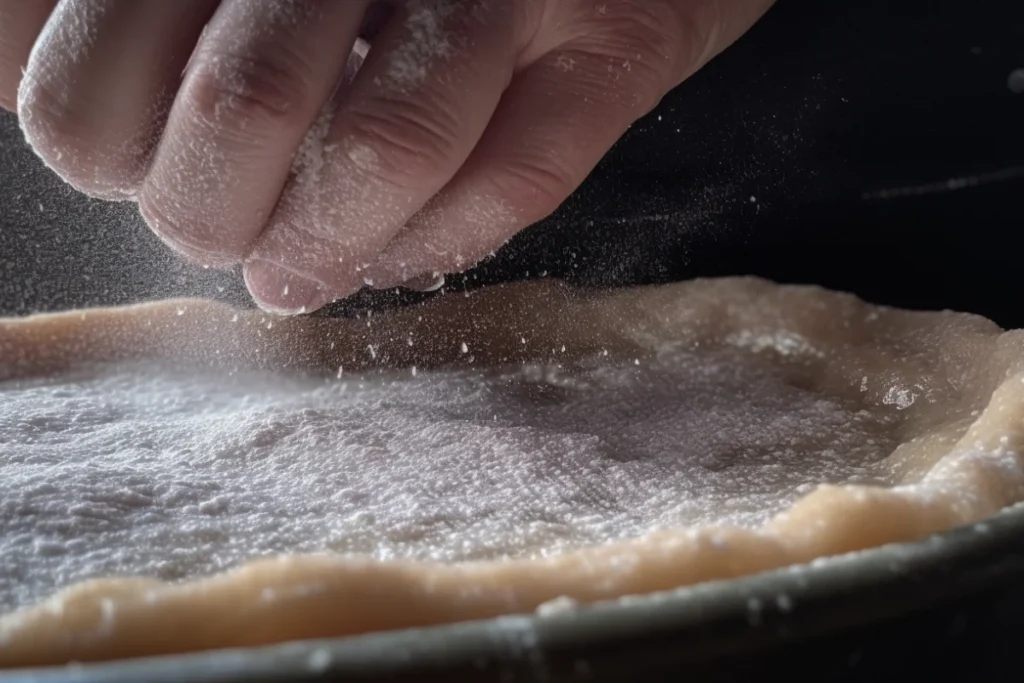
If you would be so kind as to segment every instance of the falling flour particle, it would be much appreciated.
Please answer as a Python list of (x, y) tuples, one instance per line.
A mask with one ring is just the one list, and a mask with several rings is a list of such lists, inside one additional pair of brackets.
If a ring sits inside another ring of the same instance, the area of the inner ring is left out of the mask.
[(1010, 91), (1015, 94), (1019, 94), (1024, 93), (1024, 67), (1012, 70), (1007, 79), (1007, 85)]
[(756, 597), (752, 597), (747, 600), (747, 607), (748, 623), (753, 626), (759, 625), (761, 621), (761, 612), (763, 608), (763, 604), (762, 600)]
[(567, 596), (561, 596), (541, 604), (535, 610), (538, 616), (543, 617), (550, 617), (571, 612), (580, 606), (577, 601)]
[(308, 668), (311, 672), (320, 673), (326, 671), (332, 661), (332, 657), (330, 651), (326, 648), (317, 648), (308, 656), (307, 663)]

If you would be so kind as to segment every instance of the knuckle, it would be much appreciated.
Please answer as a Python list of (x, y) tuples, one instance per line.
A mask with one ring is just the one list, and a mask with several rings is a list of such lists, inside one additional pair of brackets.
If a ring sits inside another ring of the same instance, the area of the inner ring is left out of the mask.
[(300, 56), (283, 46), (276, 46), (271, 50), (258, 51), (255, 56), (247, 57), (234, 54), (208, 54), (197, 60), (189, 75), (185, 95), (192, 110), (198, 117), (219, 128), (244, 132), (250, 125), (263, 129), (284, 125), (299, 125), (304, 121), (306, 105), (312, 91), (311, 69)]
[(674, 59), (677, 80), (681, 80), (708, 61), (722, 46), (722, 40), (727, 24), (722, 3), (713, 2), (709, 3), (690, 3), (672, 4), (666, 18), (670, 22), (672, 39), (668, 54), (669, 58)]
[(349, 156), (353, 164), (362, 171), (388, 184), (406, 187), (417, 187), (442, 172), (457, 158), (459, 134), (458, 118), (438, 102), (426, 98), (422, 101), (375, 102), (368, 106), (345, 112), (351, 134)]
[(576, 188), (576, 173), (564, 163), (559, 163), (554, 155), (520, 154), (505, 161), (492, 179), (501, 197), (518, 211), (528, 223), (544, 218), (556, 209)]
[(653, 108), (665, 93), (677, 84), (698, 57), (703, 48), (703, 42), (694, 40), (695, 33), (703, 26), (703, 12), (695, 7), (706, 3), (681, 3), (670, 0), (634, 0), (614, 4), (615, 10), (608, 9), (602, 29), (588, 39), (583, 49), (608, 59), (623, 72), (636, 96), (636, 104), (646, 109)]
[(645, 56), (659, 57), (663, 60), (671, 60), (679, 54), (681, 40), (687, 36), (701, 10), (696, 6), (707, 3), (695, 2), (681, 3), (674, 0), (630, 0), (632, 1), (616, 3), (616, 12), (609, 10), (604, 23), (605, 30), (601, 32), (602, 39), (613, 49), (617, 48), (629, 52), (640, 52)]

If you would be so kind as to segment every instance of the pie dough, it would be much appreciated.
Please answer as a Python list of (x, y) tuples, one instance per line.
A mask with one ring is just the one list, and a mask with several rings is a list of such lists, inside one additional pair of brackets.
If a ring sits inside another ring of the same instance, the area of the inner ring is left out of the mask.
[(360, 633), (527, 612), (559, 597), (589, 603), (748, 574), (929, 534), (983, 519), (1024, 497), (1024, 335), (969, 314), (912, 312), (872, 306), (846, 294), (744, 278), (699, 281), (610, 292), (583, 292), (548, 280), (438, 297), (424, 305), (362, 319), (275, 318), (206, 301), (182, 300), (0, 320), (0, 477), (5, 483), (0, 521), (0, 616), (0, 667), (112, 659)]

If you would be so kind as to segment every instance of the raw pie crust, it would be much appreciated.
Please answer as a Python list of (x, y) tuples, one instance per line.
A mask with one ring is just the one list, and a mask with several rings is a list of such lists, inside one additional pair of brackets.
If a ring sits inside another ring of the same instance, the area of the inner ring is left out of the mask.
[(190, 367), (266, 369), (295, 372), (367, 372), (376, 367), (428, 370), (574, 363), (596, 357), (609, 366), (639, 365), (676, 352), (712, 353), (728, 348), (777, 371), (795, 388), (875, 411), (898, 445), (884, 461), (888, 480), (881, 485), (821, 485), (759, 527), (717, 525), (662, 530), (600, 545), (522, 559), (433, 562), (320, 554), (261, 559), (209, 577), (175, 583), (139, 578), (98, 579), (77, 583), (46, 600), (0, 617), (0, 666), (11, 667), (112, 659), (362, 633), (527, 612), (560, 597), (588, 603), (754, 573), (826, 556), (912, 539), (984, 519), (1024, 496), (1024, 331), (1004, 332), (988, 320), (967, 314), (911, 312), (867, 305), (851, 296), (809, 287), (780, 286), (754, 279), (720, 279), (610, 292), (581, 292), (551, 281), (492, 287), (467, 296), (447, 295), (420, 306), (369, 319), (270, 318), (205, 301), (183, 300), (0, 320), (0, 381), (58, 377), (85, 363), (161, 360)]

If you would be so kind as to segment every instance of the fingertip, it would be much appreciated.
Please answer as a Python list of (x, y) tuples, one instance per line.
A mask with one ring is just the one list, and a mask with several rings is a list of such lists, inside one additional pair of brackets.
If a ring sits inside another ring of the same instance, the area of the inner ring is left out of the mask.
[(204, 245), (182, 239), (182, 231), (176, 230), (176, 222), (169, 220), (157, 202), (152, 201), (152, 194), (142, 191), (136, 198), (140, 214), (151, 231), (162, 243), (187, 260), (197, 265), (212, 268), (228, 268), (238, 263), (240, 256), (222, 251), (213, 250)]
[(296, 315), (314, 311), (326, 305), (334, 299), (320, 283), (309, 279), (268, 261), (254, 260), (246, 263), (243, 268), (244, 281), (255, 302), (262, 310), (279, 315)]

